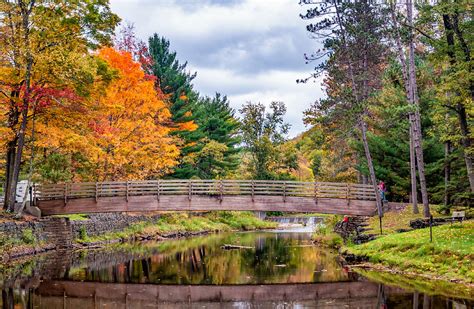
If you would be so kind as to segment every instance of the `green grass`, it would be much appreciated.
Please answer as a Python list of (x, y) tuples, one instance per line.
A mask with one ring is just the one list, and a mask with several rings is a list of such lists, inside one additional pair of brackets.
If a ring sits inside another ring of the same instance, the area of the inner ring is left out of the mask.
[(121, 231), (117, 232), (107, 233), (103, 235), (91, 237), (87, 236), (85, 232), (81, 234), (80, 239), (76, 239), (77, 242), (86, 243), (104, 241), (115, 239), (126, 239), (133, 236), (148, 235), (159, 235), (176, 232), (195, 232), (208, 231), (212, 232), (238, 230), (250, 230), (276, 228), (277, 223), (264, 221), (256, 217), (253, 213), (249, 212), (218, 211), (220, 212), (212, 212), (202, 215), (196, 215), (185, 213), (181, 213), (165, 214), (155, 222), (142, 222), (133, 224)]
[(54, 215), (51, 217), (67, 218), (72, 221), (83, 221), (88, 220), (88, 215), (86, 214), (69, 214), (67, 215)]
[[(408, 205), (405, 209), (400, 212), (393, 212), (391, 211), (384, 214), (382, 223), (383, 233), (386, 234), (392, 234), (397, 232), (397, 230), (404, 229), (410, 229), (409, 225), (410, 221), (415, 219), (424, 218), (422, 208), (422, 206), (418, 205), (419, 210), (419, 214), (413, 214), (411, 205)], [(378, 233), (380, 229), (379, 226), (379, 220), (378, 216), (374, 216), (369, 218), (369, 227), (372, 228), (375, 233)], [(434, 217), (442, 217), (442, 215), (436, 212), (432, 206), (431, 212)]]
[(337, 222), (343, 219), (340, 215), (329, 215), (324, 218), (324, 223), (317, 225), (313, 234), (312, 238), (314, 242), (331, 248), (338, 248), (343, 245), (343, 241), (342, 237), (338, 234), (334, 232), (334, 228)]
[(450, 224), (433, 227), (433, 242), (430, 244), (429, 228), (416, 230), (404, 233), (394, 234), (383, 236), (373, 241), (360, 245), (350, 245), (346, 247), (348, 252), (358, 255), (367, 256), (370, 262), (375, 263), (379, 263), (391, 267), (395, 267), (405, 271), (428, 274), (435, 276), (440, 276), (446, 279), (457, 279), (472, 283), (474, 280), (474, 267), (473, 263), (474, 255), (474, 221), (467, 221), (463, 223)]
[(11, 250), (17, 247), (29, 247), (44, 244), (38, 240), (31, 229), (23, 229), (21, 236), (16, 237), (12, 237), (12, 236), (2, 232), (0, 232), (0, 252), (6, 252)]
[(420, 293), (431, 295), (442, 295), (449, 298), (453, 297), (458, 298), (474, 299), (473, 289), (468, 285), (442, 280), (427, 280), (425, 278), (414, 276), (408, 276), (381, 271), (356, 268), (356, 272), (373, 281), (390, 286), (396, 286), (408, 291), (416, 291)]

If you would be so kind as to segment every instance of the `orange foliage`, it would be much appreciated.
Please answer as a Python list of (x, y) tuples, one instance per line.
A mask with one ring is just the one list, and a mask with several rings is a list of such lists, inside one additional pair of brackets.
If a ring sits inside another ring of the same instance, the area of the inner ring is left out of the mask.
[(171, 114), (165, 103), (160, 99), (164, 96), (155, 89), (153, 80), (148, 79), (138, 63), (133, 60), (130, 52), (118, 51), (112, 48), (102, 48), (98, 56), (119, 72), (119, 78), (113, 81), (106, 91), (105, 95), (96, 96), (93, 114), (88, 126), (93, 129), (95, 142), (102, 149), (97, 159), (99, 179), (107, 180), (130, 179), (141, 179), (152, 176), (161, 176), (177, 163), (176, 159), (179, 154), (175, 139), (169, 135), (171, 127), (166, 124), (171, 123)]

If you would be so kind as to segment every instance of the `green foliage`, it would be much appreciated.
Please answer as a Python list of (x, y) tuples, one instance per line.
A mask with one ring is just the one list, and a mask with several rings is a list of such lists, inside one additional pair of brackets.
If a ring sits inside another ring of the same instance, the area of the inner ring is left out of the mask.
[(67, 182), (72, 180), (73, 174), (71, 171), (71, 161), (68, 156), (56, 153), (52, 153), (46, 157), (43, 161), (37, 168), (38, 172), (41, 176), (41, 180), (52, 183)]
[(203, 147), (197, 142), (205, 137), (200, 130), (195, 130), (195, 124), (197, 116), (194, 112), (198, 106), (198, 93), (193, 90), (192, 81), (197, 74), (191, 74), (186, 71), (187, 62), (182, 64), (178, 61), (176, 52), (170, 50), (170, 42), (166, 38), (158, 36), (156, 33), (148, 40), (148, 47), (152, 63), (149, 67), (145, 69), (148, 73), (156, 77), (156, 84), (168, 98), (170, 104), (169, 108), (172, 115), (171, 119), (175, 123), (176, 127), (174, 134), (178, 136), (182, 141), (181, 155), (180, 164), (176, 167), (174, 172), (171, 177), (181, 179), (188, 179), (196, 175), (195, 170), (190, 163), (189, 157), (186, 161), (185, 156), (193, 156)]
[(36, 238), (34, 235), (32, 230), (30, 229), (25, 229), (22, 231), (22, 235), (21, 240), (26, 244), (32, 244), (36, 243)]
[(342, 218), (338, 215), (330, 215), (325, 217), (323, 222), (317, 225), (312, 236), (313, 241), (319, 244), (332, 248), (339, 248), (343, 245), (344, 241), (340, 235), (334, 232), (334, 228), (337, 222), (339, 222)]
[[(375, 116), (371, 124), (378, 134), (369, 134), (369, 142), (377, 178), (384, 180), (388, 190), (388, 198), (392, 201), (408, 201), (411, 190), (409, 156), (409, 128), (408, 113), (410, 108), (407, 104), (404, 91), (402, 74), (399, 64), (392, 60), (384, 75), (382, 87), (377, 96), (377, 103), (370, 107)], [(422, 125), (424, 145), (424, 155), (427, 179), (431, 202), (437, 204), (442, 203), (444, 196), (444, 149), (440, 138), (438, 125), (434, 121), (436, 117), (435, 112), (438, 102), (432, 87), (432, 80), (433, 72), (425, 59), (418, 57), (416, 62), (418, 91), (420, 96), (420, 107), (424, 112), (422, 116)], [(467, 203), (463, 193), (469, 188), (464, 163), (460, 151), (453, 151), (450, 158), (452, 170), (451, 181), (449, 187), (452, 197), (452, 202), (458, 204)], [(362, 160), (357, 168), (363, 173), (367, 174), (366, 160)], [(363, 153), (363, 148), (361, 142), (357, 142), (352, 145), (358, 152)]]
[(222, 178), (236, 170), (240, 162), (239, 153), (241, 149), (237, 146), (240, 142), (240, 137), (238, 136), (239, 122), (235, 116), (235, 112), (230, 106), (226, 96), (222, 96), (217, 92), (214, 98), (207, 97), (200, 99), (195, 114), (199, 132), (204, 136), (198, 143), (198, 148), (200, 148), (195, 157), (190, 157), (192, 167), (197, 177), (201, 179), (209, 179)]
[(239, 150), (237, 146), (240, 141), (237, 135), (239, 125), (238, 120), (234, 117), (235, 112), (230, 106), (226, 96), (222, 96), (218, 93), (212, 98), (199, 98), (199, 94), (193, 89), (192, 81), (197, 74), (191, 74), (186, 71), (187, 63), (179, 64), (176, 53), (169, 50), (170, 44), (168, 40), (156, 34), (149, 38), (149, 50), (153, 63), (148, 69), (149, 73), (154, 75), (157, 79), (157, 85), (169, 98), (172, 119), (178, 127), (174, 132), (182, 141), (181, 156), (180, 163), (170, 177), (184, 179), (195, 177), (202, 179), (211, 179), (224, 176), (238, 167), (239, 161), (238, 154)]
[(289, 124), (284, 123), (283, 118), (286, 112), (286, 108), (283, 102), (272, 102), (270, 105), (271, 112), (266, 112), (265, 106), (260, 103), (254, 103), (248, 102), (240, 110), (243, 116), (241, 129), (242, 133), (242, 140), (245, 145), (245, 149), (249, 155), (249, 160), (246, 168), (250, 175), (254, 179), (291, 179), (289, 171), (298, 167), (296, 152), (294, 145), (284, 144), (289, 128)]
[(88, 234), (87, 236), (87, 232), (84, 226), (83, 226), (80, 228), (79, 235), (80, 240), (84, 241), (88, 241), (89, 239)]

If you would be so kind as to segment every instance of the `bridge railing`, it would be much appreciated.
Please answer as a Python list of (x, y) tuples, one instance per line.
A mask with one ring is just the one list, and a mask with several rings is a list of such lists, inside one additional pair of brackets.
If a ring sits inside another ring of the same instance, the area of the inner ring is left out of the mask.
[(56, 200), (63, 199), (66, 203), (68, 199), (89, 198), (116, 197), (147, 196), (175, 195), (202, 196), (220, 196), (237, 195), (258, 196), (267, 195), (287, 197), (301, 197), (330, 198), (361, 200), (375, 200), (375, 193), (373, 187), (369, 185), (346, 183), (315, 182), (281, 181), (253, 180), (147, 180), (145, 181), (99, 182), (70, 183), (58, 184), (40, 184), (34, 186), (34, 197), (39, 200)]

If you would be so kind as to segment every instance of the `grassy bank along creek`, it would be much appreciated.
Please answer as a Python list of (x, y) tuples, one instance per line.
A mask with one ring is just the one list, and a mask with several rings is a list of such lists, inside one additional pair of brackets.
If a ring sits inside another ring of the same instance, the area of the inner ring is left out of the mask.
[(163, 214), (159, 219), (154, 222), (141, 222), (133, 224), (121, 231), (108, 233), (98, 236), (89, 237), (85, 230), (81, 230), (80, 237), (74, 241), (80, 244), (87, 245), (101, 244), (131, 240), (140, 240), (170, 238), (184, 236), (188, 236), (216, 232), (244, 230), (251, 230), (272, 229), (276, 227), (276, 223), (264, 221), (258, 218), (252, 212), (222, 211), (216, 211), (202, 214), (182, 213)]
[[(455, 283), (461, 283), (464, 289), (474, 291), (474, 221), (470, 220), (460, 223), (447, 224), (433, 227), (433, 239), (431, 243), (429, 228), (411, 230), (409, 224), (411, 220), (422, 218), (422, 214), (413, 214), (411, 208), (407, 207), (401, 211), (386, 213), (383, 218), (383, 235), (377, 235), (377, 239), (359, 245), (352, 243), (351, 239), (344, 240), (340, 235), (334, 232), (334, 227), (336, 223), (342, 220), (343, 216), (330, 216), (325, 218), (324, 224), (317, 226), (312, 238), (316, 244), (339, 249), (340, 253), (346, 257), (352, 268), (366, 271), (383, 272), (390, 274), (404, 275), (408, 278), (417, 278), (422, 281), (428, 279), (437, 280), (434, 282)], [(369, 232), (379, 234), (379, 218), (375, 216), (368, 219), (369, 228), (373, 229)], [(435, 218), (443, 215), (434, 213)]]
[[(76, 246), (87, 247), (104, 245), (110, 243), (138, 240), (174, 238), (184, 236), (190, 236), (218, 232), (244, 230), (252, 230), (271, 229), (276, 228), (277, 223), (265, 221), (258, 218), (251, 212), (218, 211), (206, 213), (164, 213), (157, 221), (138, 222), (130, 225), (121, 231), (106, 233), (99, 236), (88, 236), (85, 228), (81, 228), (79, 237), (74, 240)], [(0, 232), (0, 264), (20, 257), (33, 255), (56, 249), (55, 245), (37, 239), (31, 229), (25, 229), (20, 236), (16, 237)], [(34, 220), (30, 218), (16, 219), (11, 215), (3, 212), (0, 215), (0, 220), (15, 222), (21, 222), (25, 220)], [(88, 220), (88, 216), (83, 214), (74, 214), (72, 215), (64, 215), (58, 217), (65, 217), (72, 221), (84, 221)]]
[(359, 257), (373, 265), (359, 265), (362, 267), (381, 266), (408, 274), (413, 275), (417, 274), (426, 278), (439, 279), (454, 282), (463, 282), (474, 288), (474, 221), (468, 221), (463, 223), (457, 223), (433, 227), (433, 239), (431, 243), (429, 228), (420, 229), (407, 232), (380, 236), (375, 240), (359, 245), (348, 244), (342, 249), (345, 254), (352, 254)]
[(312, 238), (314, 243), (323, 246), (337, 249), (342, 246), (344, 242), (342, 236), (334, 232), (334, 228), (337, 222), (341, 221), (343, 218), (343, 216), (337, 215), (326, 215), (322, 224), (316, 225)]

